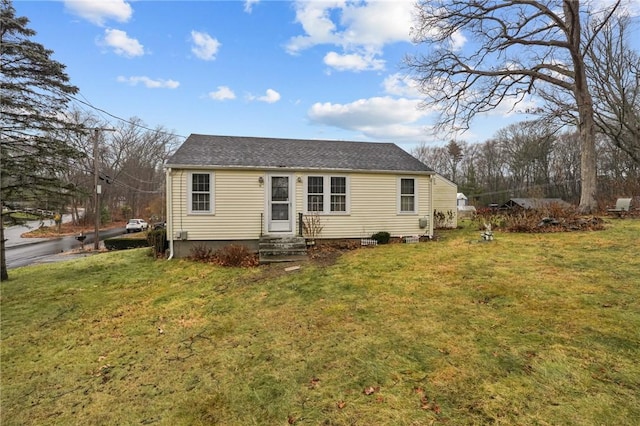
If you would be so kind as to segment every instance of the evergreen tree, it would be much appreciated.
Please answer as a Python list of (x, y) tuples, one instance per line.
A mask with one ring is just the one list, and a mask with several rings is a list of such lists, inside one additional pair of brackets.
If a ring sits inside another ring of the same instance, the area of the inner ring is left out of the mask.
[[(77, 131), (66, 121), (64, 113), (71, 96), (79, 90), (70, 84), (64, 65), (52, 59), (52, 51), (29, 39), (37, 33), (28, 27), (28, 18), (15, 16), (15, 8), (10, 0), (0, 0), (0, 63), (1, 69), (0, 92), (0, 196), (3, 202), (37, 200), (47, 194), (66, 194), (70, 188), (59, 178), (61, 170), (70, 164), (70, 159), (76, 158), (81, 154), (67, 143), (65, 135), (68, 131)], [(1, 250), (1, 263), (0, 280), (8, 279), (6, 265), (4, 232), (0, 230)]]

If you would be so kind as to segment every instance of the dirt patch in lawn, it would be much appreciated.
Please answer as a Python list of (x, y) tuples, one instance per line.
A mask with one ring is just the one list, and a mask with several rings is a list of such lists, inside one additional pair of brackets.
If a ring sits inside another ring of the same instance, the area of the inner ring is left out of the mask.
[(324, 241), (308, 248), (308, 255), (311, 262), (319, 266), (329, 266), (335, 264), (342, 254), (346, 252), (358, 249), (362, 247), (358, 242), (349, 240), (335, 240), (331, 241)]

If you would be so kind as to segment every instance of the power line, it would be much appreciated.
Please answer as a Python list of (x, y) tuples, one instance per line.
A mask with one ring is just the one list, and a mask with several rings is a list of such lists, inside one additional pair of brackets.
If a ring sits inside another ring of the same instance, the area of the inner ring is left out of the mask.
[[(172, 132), (158, 131), (160, 130), (150, 128), (123, 118), (109, 112), (101, 108), (95, 106), (88, 101), (84, 101), (74, 96), (70, 96), (70, 98), (99, 112), (107, 115), (112, 118), (142, 129), (171, 136), (181, 137), (186, 140), (187, 136), (181, 135)], [(80, 95), (85, 99), (84, 95)]]

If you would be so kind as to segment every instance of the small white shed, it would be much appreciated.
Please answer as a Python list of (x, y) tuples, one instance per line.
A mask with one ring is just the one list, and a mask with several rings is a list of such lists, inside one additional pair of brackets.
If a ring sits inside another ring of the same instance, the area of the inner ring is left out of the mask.
[(459, 219), (473, 218), (476, 212), (476, 207), (468, 204), (468, 198), (462, 193), (457, 193), (457, 211)]
[(467, 205), (468, 198), (462, 193), (457, 193), (457, 207), (463, 207)]

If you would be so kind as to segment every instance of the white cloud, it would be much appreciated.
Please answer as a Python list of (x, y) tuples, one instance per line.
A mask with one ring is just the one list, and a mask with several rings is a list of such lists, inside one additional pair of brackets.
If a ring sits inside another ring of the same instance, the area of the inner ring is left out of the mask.
[(457, 31), (451, 36), (450, 41), (450, 46), (453, 51), (458, 51), (462, 49), (466, 43), (467, 41), (466, 37), (463, 35), (461, 31)]
[(104, 38), (103, 40), (104, 44), (113, 49), (116, 54), (127, 57), (135, 57), (144, 55), (144, 47), (135, 39), (128, 36), (126, 32), (114, 29), (106, 29)]
[(254, 5), (258, 3), (259, 3), (260, 0), (245, 0), (244, 5), (244, 11), (247, 13), (251, 13)]
[(383, 86), (386, 94), (411, 98), (421, 98), (422, 96), (419, 90), (418, 82), (411, 78), (403, 75), (399, 73), (395, 73), (386, 77), (383, 82)]
[(424, 131), (424, 126), (417, 124), (419, 120), (425, 117), (428, 113), (418, 108), (420, 101), (406, 98), (396, 99), (386, 96), (358, 100), (347, 104), (315, 103), (308, 112), (308, 117), (313, 123), (326, 125), (348, 130), (361, 132), (369, 137), (380, 139), (417, 139)]
[(221, 45), (219, 41), (208, 34), (203, 32), (193, 31), (191, 33), (191, 38), (194, 45), (191, 50), (197, 57), (203, 60), (215, 60), (215, 57)]
[(106, 20), (111, 19), (121, 22), (128, 22), (133, 14), (131, 6), (125, 0), (103, 0), (97, 1), (75, 0), (64, 0), (65, 7), (70, 12), (99, 26), (103, 26)]
[(351, 54), (340, 54), (332, 51), (326, 54), (324, 58), (324, 63), (329, 66), (339, 71), (352, 71), (377, 70), (384, 69), (385, 61), (380, 59), (376, 59), (371, 55), (363, 55), (355, 53)]
[(209, 98), (220, 101), (229, 100), (235, 99), (236, 97), (235, 93), (227, 86), (218, 86), (217, 91), (213, 91), (208, 93)]
[(335, 32), (336, 26), (330, 16), (330, 10), (335, 7), (339, 7), (342, 3), (341, 1), (327, 2), (310, 2), (298, 1), (296, 4), (296, 21), (302, 25), (305, 35), (293, 37), (287, 46), (287, 51), (292, 54), (299, 53), (300, 51), (318, 44), (339, 44), (340, 38)]
[(272, 89), (267, 89), (265, 95), (261, 96), (248, 95), (246, 99), (253, 101), (253, 100), (263, 102), (269, 103), (273, 103), (277, 102), (281, 99), (281, 95), (276, 91)]
[(179, 82), (172, 80), (155, 79), (155, 80), (145, 76), (135, 76), (129, 77), (119, 76), (117, 79), (118, 82), (125, 83), (134, 86), (141, 84), (148, 88), (161, 88), (176, 89), (180, 84)]
[[(619, 14), (629, 14), (633, 17), (640, 16), (640, 0), (623, 0), (617, 10)], [(590, 12), (593, 14), (597, 11), (602, 11), (602, 10), (611, 8), (614, 3), (614, 0), (597, 0), (593, 2), (593, 10)]]
[[(325, 57), (325, 63), (340, 70), (378, 70), (384, 68), (384, 61), (375, 57), (382, 55), (382, 49), (386, 44), (398, 42), (411, 42), (409, 31), (412, 22), (413, 0), (405, 0), (389, 1), (377, 0), (365, 2), (358, 2), (334, 0), (324, 2), (296, 1), (296, 22), (301, 24), (304, 34), (292, 37), (286, 47), (289, 54), (297, 54), (308, 48), (319, 45), (332, 45), (342, 48), (341, 53), (331, 52)], [(367, 62), (366, 68), (352, 63), (357, 59)]]
[(352, 44), (380, 47), (388, 43), (401, 42), (411, 42), (409, 32), (413, 18), (415, 0), (398, 0), (394, 1), (376, 0), (365, 3), (356, 2), (347, 4), (343, 11), (342, 24), (346, 27), (342, 37), (347, 41)]

